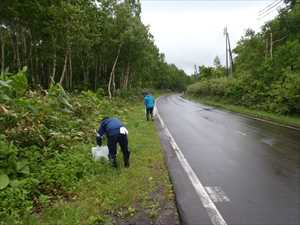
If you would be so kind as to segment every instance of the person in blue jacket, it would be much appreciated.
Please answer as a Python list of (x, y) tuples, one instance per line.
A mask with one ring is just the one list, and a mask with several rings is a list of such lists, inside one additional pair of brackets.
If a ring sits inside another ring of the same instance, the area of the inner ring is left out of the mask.
[(128, 148), (128, 136), (127, 138), (128, 132), (126, 128), (125, 128), (120, 120), (114, 117), (108, 118), (110, 117), (104, 117), (101, 122), (98, 130), (96, 135), (96, 139), (97, 145), (101, 146), (104, 135), (106, 135), (108, 139), (109, 158), (111, 162), (113, 167), (117, 167), (117, 162), (116, 158), (117, 150), (117, 143), (119, 143), (121, 150), (123, 154), (124, 164), (125, 167), (129, 167), (129, 162), (130, 152)]
[(148, 93), (145, 93), (144, 96), (144, 103), (146, 110), (146, 116), (147, 120), (149, 120), (151, 116), (151, 120), (153, 120), (153, 111), (155, 103), (155, 100), (153, 96)]

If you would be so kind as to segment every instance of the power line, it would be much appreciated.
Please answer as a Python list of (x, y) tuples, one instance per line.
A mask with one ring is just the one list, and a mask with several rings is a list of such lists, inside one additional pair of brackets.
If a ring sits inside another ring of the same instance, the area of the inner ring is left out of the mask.
[(270, 4), (266, 6), (266, 7), (259, 11), (259, 15), (260, 14), (262, 13), (270, 7), (274, 5), (273, 4), (279, 1), (282, 1), (280, 0), (276, 0), (274, 1)]
[(281, 0), (279, 1), (277, 1), (276, 4), (275, 4), (271, 7), (270, 7), (266, 10), (263, 12), (259, 13), (259, 16), (264, 16), (266, 14), (270, 14), (268, 13), (275, 11), (273, 9), (280, 4), (284, 2)]
[(269, 15), (273, 12), (275, 11), (273, 10), (264, 15), (258, 18), (258, 20), (262, 19)]
[(283, 5), (284, 3), (285, 2), (281, 2), (283, 3), (282, 5), (279, 5), (277, 8), (272, 10), (270, 8), (270, 11), (267, 11), (263, 14), (259, 15), (258, 20), (262, 19), (274, 12), (276, 10), (278, 11), (283, 8), (282, 7)]

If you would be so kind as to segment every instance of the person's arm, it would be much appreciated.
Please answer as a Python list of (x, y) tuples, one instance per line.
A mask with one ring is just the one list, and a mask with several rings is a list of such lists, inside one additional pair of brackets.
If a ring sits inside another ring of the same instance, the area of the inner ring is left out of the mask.
[(105, 127), (104, 122), (102, 122), (97, 132), (96, 137), (96, 141), (97, 145), (101, 146), (102, 144), (102, 140), (105, 133)]
[(146, 103), (146, 96), (144, 99), (144, 103), (145, 107), (147, 106)]

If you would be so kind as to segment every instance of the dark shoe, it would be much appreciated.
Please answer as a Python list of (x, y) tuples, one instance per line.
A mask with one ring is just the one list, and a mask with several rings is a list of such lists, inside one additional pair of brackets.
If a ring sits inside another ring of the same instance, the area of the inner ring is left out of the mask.
[(118, 167), (116, 159), (112, 159), (111, 161), (112, 167), (117, 168)]
[(124, 163), (124, 165), (127, 169), (130, 165), (130, 164), (128, 160), (127, 159)]

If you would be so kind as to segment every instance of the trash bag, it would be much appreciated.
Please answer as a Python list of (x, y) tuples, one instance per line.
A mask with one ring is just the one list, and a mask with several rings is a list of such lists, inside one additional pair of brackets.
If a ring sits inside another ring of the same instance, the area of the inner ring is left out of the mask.
[(153, 117), (156, 117), (158, 112), (157, 111), (156, 105), (153, 110)]
[(92, 155), (95, 161), (96, 160), (101, 160), (99, 159), (103, 158), (107, 160), (108, 160), (108, 157), (109, 151), (107, 146), (95, 146), (97, 147), (93, 147), (91, 150)]

